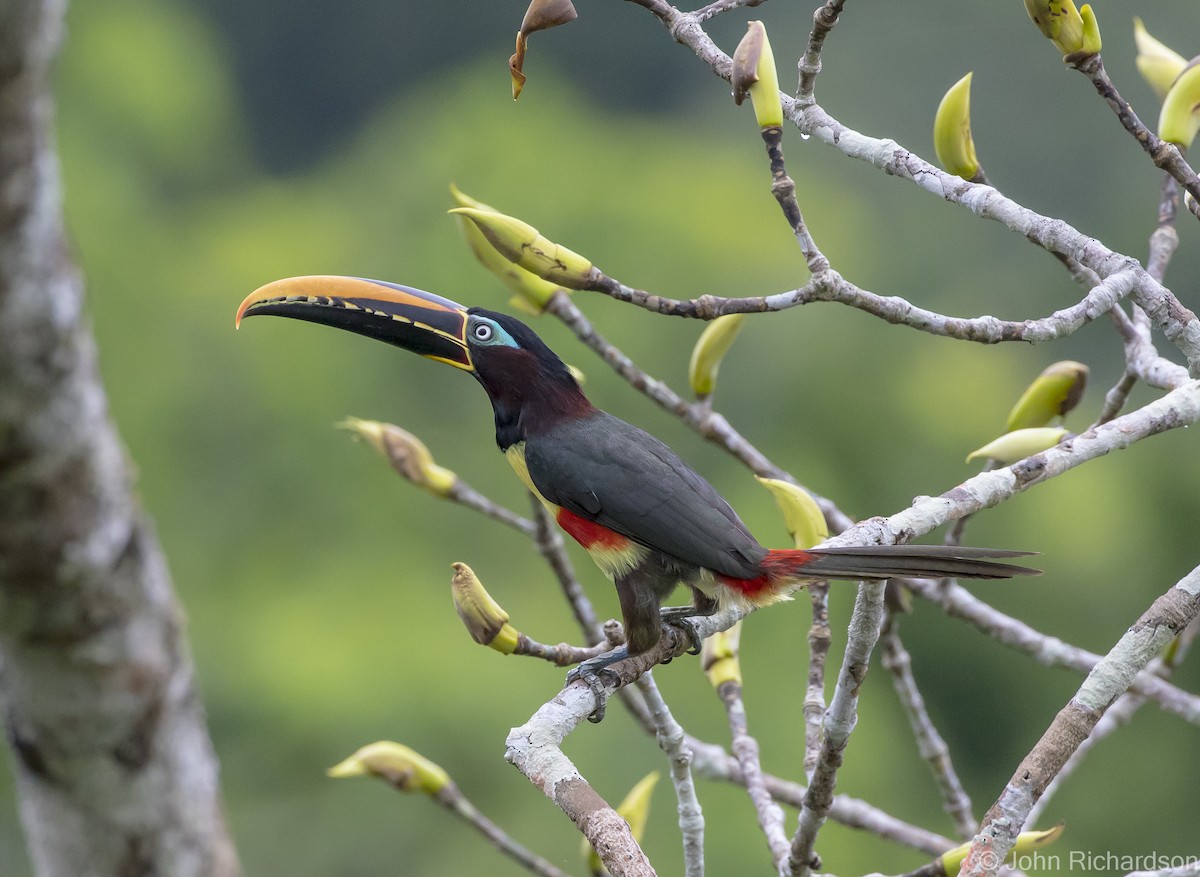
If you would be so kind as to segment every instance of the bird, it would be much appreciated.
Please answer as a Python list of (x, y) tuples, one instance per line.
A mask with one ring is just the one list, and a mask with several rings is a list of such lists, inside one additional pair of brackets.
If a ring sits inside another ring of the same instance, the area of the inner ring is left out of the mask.
[[(592, 405), (563, 361), (523, 321), (482, 307), (466, 307), (444, 297), (405, 285), (354, 277), (319, 275), (274, 280), (249, 294), (238, 308), (235, 324), (248, 316), (271, 315), (314, 322), (373, 338), (468, 372), (481, 384), (493, 407), (496, 443), (520, 479), (568, 535), (581, 545), (617, 590), (626, 644), (584, 664), (587, 679), (614, 662), (652, 650), (663, 635), (664, 623), (687, 626), (686, 618), (708, 615), (730, 605), (749, 610), (785, 600), (798, 588), (817, 580), (881, 580), (896, 577), (958, 577), (990, 579), (1039, 574), (1038, 570), (1004, 561), (1036, 552), (939, 545), (886, 545), (773, 550), (762, 546), (718, 491), (665, 444), (639, 428)], [(680, 585), (691, 590), (691, 605), (662, 609), (664, 600)]]

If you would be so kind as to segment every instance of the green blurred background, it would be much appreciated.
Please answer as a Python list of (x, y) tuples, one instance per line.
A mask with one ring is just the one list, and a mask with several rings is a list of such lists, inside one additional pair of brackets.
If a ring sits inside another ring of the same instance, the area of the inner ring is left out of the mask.
[[(443, 765), (482, 809), (554, 862), (580, 874), (575, 829), (502, 758), (504, 735), (560, 687), (562, 670), (473, 647), (449, 604), (450, 561), (469, 561), (522, 629), (545, 642), (579, 639), (568, 612), (530, 546), (497, 524), (419, 493), (332, 425), (348, 414), (405, 425), (474, 486), (524, 513), (525, 496), (493, 445), (490, 408), (464, 375), (343, 333), (286, 321), (252, 321), (235, 335), (232, 314), (244, 295), (269, 279), (305, 273), (347, 273), (411, 283), (468, 303), (504, 308), (507, 295), (469, 256), (448, 216), (448, 183), (525, 219), (627, 283), (668, 295), (758, 295), (804, 283), (805, 266), (769, 192), (766, 162), (750, 111), (643, 10), (627, 3), (582, 3), (578, 22), (531, 38), (526, 93), (513, 104), (505, 65), (524, 3), (95, 0), (73, 5), (58, 78), (59, 138), (74, 251), (85, 273), (109, 396), (185, 605), (233, 830), (248, 874), (310, 875), (523, 873), (442, 810), (374, 783), (325, 780), (322, 771), (367, 741), (396, 738)], [(817, 305), (749, 321), (722, 370), (717, 406), (774, 461), (857, 517), (892, 512), (971, 475), (964, 454), (995, 436), (1020, 389), (1049, 362), (1072, 357), (1092, 366), (1092, 387), (1068, 425), (1083, 429), (1122, 370), (1116, 333), (1102, 320), (1057, 345), (987, 347), (932, 338), (837, 306)], [(1061, 217), (1120, 251), (1142, 257), (1155, 214), (1160, 176), (1098, 98), (1030, 24), (1020, 3), (852, 3), (828, 43), (817, 98), (844, 123), (931, 156), (930, 125), (940, 94), (970, 68), (978, 154), (996, 184), (1028, 207)], [(1199, 479), (1194, 436), (1178, 431), (1082, 468), (978, 518), (969, 542), (1043, 550), (1041, 580), (971, 586), (1000, 608), (1075, 643), (1103, 653), (1155, 597), (1195, 565)], [(784, 145), (808, 223), (836, 267), (861, 286), (951, 314), (1033, 318), (1070, 304), (1080, 295), (1056, 261), (1016, 236), (792, 133)], [(1079, 682), (1077, 675), (1039, 666), (920, 603), (903, 627), (930, 707), (981, 814)], [(1050, 807), (1045, 822), (1068, 821), (1061, 852), (1197, 854), (1197, 730), (1148, 706), (1125, 733), (1102, 744)], [(807, 600), (753, 616), (743, 637), (748, 706), (767, 770), (794, 777), (800, 770)], [(952, 831), (884, 673), (874, 670), (863, 692), (860, 722), (837, 788), (949, 835)], [(593, 401), (657, 433), (711, 478), (765, 543), (788, 539), (768, 494), (741, 468), (625, 385), (549, 317), (534, 326), (586, 376)], [(1107, 65), (1123, 92), (1151, 123), (1158, 103), (1134, 71), (1130, 16), (1187, 56), (1200, 51), (1200, 15), (1191, 0), (1098, 4)], [(690, 346), (702, 328), (580, 293), (576, 299), (605, 335), (655, 375), (683, 389)], [(603, 795), (614, 801), (662, 759), (617, 708), (569, 738), (568, 753)], [(702, 781), (710, 874), (768, 873), (768, 855), (743, 792)], [(690, 657), (656, 673), (683, 726), (708, 740), (726, 741), (724, 713)], [(791, 69), (809, 31), (810, 5), (777, 2), (715, 21), (711, 33), (730, 52), (751, 17), (766, 21), (782, 70)], [(826, 867), (841, 874), (914, 868), (924, 857), (830, 824), (819, 845)], [(663, 875), (682, 870), (672, 791), (660, 784), (646, 846)], [(0, 797), (0, 875), (30, 875), (11, 793)], [(1197, 226), (1186, 219), (1168, 282), (1196, 308)], [(576, 564), (603, 615), (616, 612), (614, 594), (580, 552)], [(834, 656), (840, 656), (851, 587), (833, 596)], [(1200, 686), (1194, 661), (1178, 680)]]

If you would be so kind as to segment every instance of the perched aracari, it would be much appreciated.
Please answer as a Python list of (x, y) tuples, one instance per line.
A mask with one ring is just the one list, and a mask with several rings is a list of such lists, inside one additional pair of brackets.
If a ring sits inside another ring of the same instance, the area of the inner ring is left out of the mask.
[(592, 669), (653, 648), (662, 636), (662, 602), (680, 583), (692, 589), (693, 606), (666, 611), (666, 620), (709, 614), (724, 605), (761, 606), (777, 602), (808, 582), (822, 579), (877, 580), (898, 576), (996, 578), (1035, 574), (1039, 571), (994, 560), (1030, 554), (1018, 551), (919, 545), (767, 550), (756, 540), (729, 505), (709, 483), (655, 437), (593, 406), (563, 363), (529, 327), (510, 316), (477, 307), (467, 308), (440, 296), (388, 282), (337, 276), (311, 276), (280, 280), (259, 288), (244, 300), (236, 316), (275, 315), (324, 324), (380, 340), (471, 373), (481, 383), (493, 406), (497, 444), (525, 485), (539, 498), (563, 530), (583, 546), (617, 589), (628, 646), (592, 664)]

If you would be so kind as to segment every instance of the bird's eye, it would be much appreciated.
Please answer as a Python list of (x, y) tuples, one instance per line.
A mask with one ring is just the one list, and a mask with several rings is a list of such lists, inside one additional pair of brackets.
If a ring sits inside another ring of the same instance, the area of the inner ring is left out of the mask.
[(492, 327), (485, 323), (479, 323), (472, 329), (475, 340), (482, 342), (490, 341), (493, 337), (494, 331)]

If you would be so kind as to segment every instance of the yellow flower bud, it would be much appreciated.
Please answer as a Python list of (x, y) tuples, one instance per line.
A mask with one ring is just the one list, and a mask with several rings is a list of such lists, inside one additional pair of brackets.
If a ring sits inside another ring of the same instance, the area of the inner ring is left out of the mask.
[(772, 51), (765, 27), (761, 21), (749, 21), (747, 32), (734, 51), (731, 78), (735, 103), (740, 106), (748, 93), (751, 99), (760, 128), (778, 127), (782, 125), (782, 111), (777, 72)]
[(702, 333), (693, 350), (689, 366), (689, 381), (692, 389), (698, 396), (705, 397), (713, 393), (720, 364), (736, 337), (744, 320), (745, 314), (729, 314), (711, 321)]
[[(553, 294), (563, 289), (560, 285), (547, 281), (509, 260), (491, 244), (478, 226), (467, 218), (460, 215), (455, 220), (477, 260), (516, 294), (509, 302), (519, 309), (534, 315), (541, 315)], [(460, 207), (467, 207), (494, 213), (495, 209), (466, 195), (451, 184), (451, 193), (454, 200)]]
[(475, 642), (486, 645), (503, 654), (511, 654), (517, 646), (519, 632), (508, 623), (509, 615), (488, 593), (470, 567), (459, 561), (452, 564), (454, 571), (451, 584), (453, 600), (457, 613)]
[(582, 256), (545, 238), (533, 227), (519, 219), (501, 213), (469, 207), (459, 207), (448, 211), (453, 214), (464, 216), (476, 225), (491, 245), (510, 261), (546, 280), (572, 288), (580, 288), (588, 282), (593, 272), (592, 263)]
[(1055, 446), (1070, 434), (1067, 429), (1056, 427), (1018, 429), (1007, 433), (984, 446), (970, 453), (966, 459), (967, 463), (976, 458), (989, 458), (1002, 464), (1007, 465)]
[(367, 441), (384, 456), (396, 471), (414, 484), (438, 496), (446, 497), (455, 486), (458, 479), (455, 473), (435, 463), (429, 450), (418, 438), (397, 426), (390, 424), (351, 417), (338, 424), (339, 428), (347, 429)]
[(423, 792), (430, 795), (435, 795), (452, 781), (447, 773), (439, 766), (402, 744), (389, 741), (380, 741), (361, 748), (348, 758), (328, 770), (326, 775), (336, 778), (359, 776), (377, 776), (403, 792)]
[(740, 684), (742, 680), (740, 669), (739, 652), (741, 625), (740, 620), (727, 630), (714, 633), (703, 641), (701, 653), (701, 665), (713, 688), (717, 689), (722, 683), (732, 681)]
[[(1065, 826), (1060, 823), (1049, 830), (1021, 832), (1005, 860), (1006, 863), (1012, 864), (1019, 858), (1027, 856), (1035, 851), (1056, 841), (1061, 835)], [(941, 865), (942, 873), (949, 875), (957, 875), (973, 843), (969, 841), (942, 854), (936, 861)]]
[(532, 33), (568, 23), (577, 17), (577, 12), (569, 0), (532, 0), (524, 16), (516, 38), (515, 52), (510, 58), (509, 62), (513, 100), (517, 100), (523, 88), (527, 78), (523, 72), (523, 63), (527, 48), (527, 36)]
[(1006, 427), (1007, 431), (1047, 425), (1057, 417), (1064, 416), (1077, 405), (1085, 390), (1089, 370), (1086, 365), (1073, 361), (1059, 361), (1046, 368), (1027, 388), (1012, 409), (1008, 417)]
[(1090, 4), (1086, 4), (1079, 9), (1083, 23), (1083, 39), (1080, 54), (1084, 56), (1098, 55), (1102, 48), (1102, 41), (1097, 19)]
[(1196, 58), (1189, 62), (1171, 86), (1164, 98), (1160, 114), (1158, 134), (1162, 139), (1186, 148), (1190, 146), (1200, 128), (1200, 62), (1200, 58)]
[(1084, 47), (1084, 24), (1082, 16), (1071, 0), (1025, 0), (1025, 6), (1028, 14), (1040, 31), (1065, 55), (1081, 51)]
[(1187, 59), (1150, 35), (1140, 18), (1134, 17), (1134, 36), (1137, 49), (1136, 66), (1143, 77), (1160, 99), (1166, 95), (1175, 80), (1187, 65)]
[(813, 547), (828, 538), (828, 530), (825, 518), (816, 502), (809, 493), (802, 488), (788, 481), (759, 477), (755, 479), (773, 494), (785, 520), (785, 524), (794, 541), (795, 547), (801, 549)]
[(970, 127), (970, 86), (973, 73), (969, 72), (949, 89), (941, 100), (935, 116), (933, 136), (935, 149), (939, 162), (948, 173), (970, 180), (978, 173), (979, 167)]
[[(660, 777), (659, 772), (655, 771), (647, 775), (635, 785), (616, 808), (616, 812), (625, 819), (629, 826), (634, 840), (640, 843), (643, 838), (648, 819), (653, 791)], [(588, 840), (584, 838), (581, 845), (581, 853), (584, 857), (590, 873), (595, 874), (605, 873), (603, 864)]]

